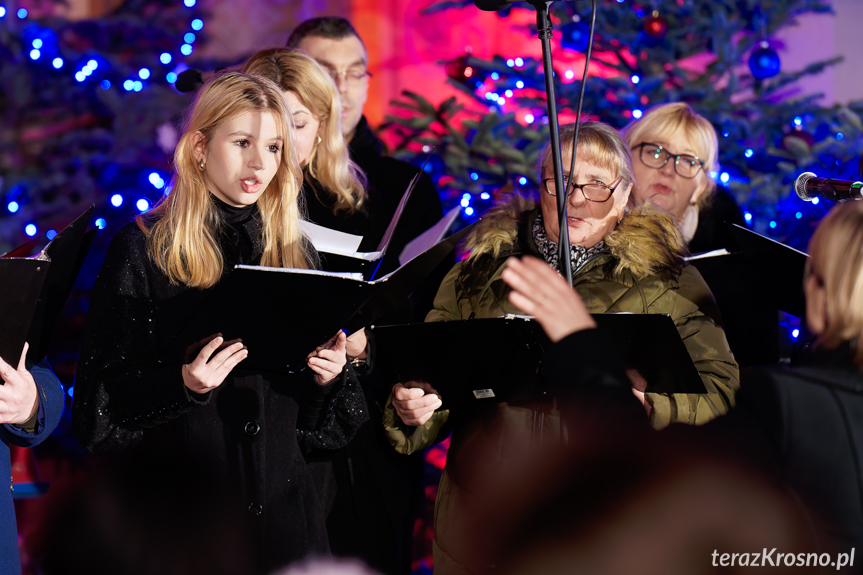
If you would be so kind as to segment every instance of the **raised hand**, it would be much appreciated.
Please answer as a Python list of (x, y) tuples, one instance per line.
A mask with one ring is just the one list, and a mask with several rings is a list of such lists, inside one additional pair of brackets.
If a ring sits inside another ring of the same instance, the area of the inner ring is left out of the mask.
[(434, 412), (442, 406), (442, 401), (438, 393), (426, 383), (420, 382), (410, 382), (405, 385), (401, 383), (396, 384), (393, 389), (393, 405), (399, 417), (406, 425), (415, 426), (422, 426), (430, 419)]
[(31, 418), (38, 408), (38, 391), (35, 381), (25, 365), (26, 355), (30, 345), (25, 343), (23, 350), (16, 369), (0, 358), (0, 376), (5, 384), (0, 387), (0, 424), (18, 424), (26, 422)]
[(315, 372), (314, 380), (319, 385), (326, 385), (335, 379), (343, 370), (347, 362), (346, 351), (346, 344), (347, 336), (339, 330), (338, 334), (328, 341), (325, 345), (317, 347), (315, 351), (310, 354), (307, 359), (308, 366)]
[(248, 349), (240, 342), (235, 343), (213, 355), (225, 340), (220, 336), (214, 339), (203, 348), (192, 362), (182, 367), (182, 373), (185, 386), (192, 391), (201, 394), (208, 392), (222, 384), (225, 379), (235, 366), (248, 356)]
[(596, 324), (581, 298), (560, 275), (555, 272), (547, 263), (531, 256), (526, 256), (521, 260), (511, 257), (502, 273), (502, 278), (513, 290), (509, 295), (510, 301), (527, 314), (535, 317), (551, 340), (555, 343), (575, 332), (596, 327)]

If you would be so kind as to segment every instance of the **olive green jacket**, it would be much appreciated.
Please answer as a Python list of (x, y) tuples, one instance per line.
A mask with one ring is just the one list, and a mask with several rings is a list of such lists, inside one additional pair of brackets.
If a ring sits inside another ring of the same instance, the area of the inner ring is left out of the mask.
[[(675, 323), (707, 390), (707, 394), (645, 394), (653, 409), (651, 422), (654, 428), (661, 429), (673, 422), (701, 424), (727, 412), (733, 406), (735, 393), (739, 386), (739, 370), (727, 343), (713, 296), (697, 270), (683, 265), (684, 243), (671, 218), (648, 206), (632, 210), (605, 240), (611, 251), (589, 260), (573, 273), (573, 285), (591, 313), (611, 313), (620, 312), (669, 314)], [(490, 211), (465, 242), (472, 256), (457, 264), (443, 280), (426, 321), (440, 321), (492, 317), (523, 313), (508, 301), (509, 288), (500, 277), (507, 257), (529, 254), (540, 258), (530, 231), (538, 212), (537, 208), (520, 211), (525, 205), (512, 202)], [(431, 445), (447, 417), (446, 411), (439, 412), (423, 429), (402, 426), (391, 407), (385, 421), (391, 440), (399, 451), (411, 452)]]
[[(674, 422), (701, 424), (727, 412), (733, 406), (740, 373), (721, 327), (712, 294), (695, 267), (684, 266), (685, 244), (672, 219), (649, 206), (635, 209), (604, 239), (611, 252), (594, 256), (573, 273), (573, 286), (593, 314), (622, 312), (668, 314), (672, 318), (706, 387), (707, 394), (645, 394), (652, 406), (651, 425), (658, 430)], [(559, 437), (559, 420), (553, 404), (544, 407), (497, 404), (490, 412), (456, 425), (435, 508), (435, 572), (450, 573), (469, 572), (470, 534), (460, 533), (459, 515), (470, 506), (477, 477), (495, 477), (495, 470), (504, 467), (509, 454), (514, 460), (524, 447), (526, 436)], [(540, 257), (530, 232), (539, 208), (512, 201), (488, 212), (465, 242), (472, 256), (456, 265), (442, 282), (426, 322), (492, 317), (523, 313), (508, 301), (509, 288), (500, 277), (508, 257), (528, 254)], [(452, 423), (448, 410), (437, 411), (424, 426), (414, 427), (403, 425), (389, 402), (383, 420), (390, 440), (398, 452), (409, 453), (428, 447), (444, 437)]]

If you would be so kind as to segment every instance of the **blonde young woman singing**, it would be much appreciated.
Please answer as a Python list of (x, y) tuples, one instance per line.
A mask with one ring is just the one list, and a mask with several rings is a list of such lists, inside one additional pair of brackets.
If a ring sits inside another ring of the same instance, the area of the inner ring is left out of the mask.
[[(300, 448), (342, 446), (367, 416), (362, 394), (346, 362), (344, 334), (309, 355), (307, 372), (291, 376), (243, 368), (243, 359), (256, 351), (235, 343), (218, 352), (221, 337), (208, 344), (191, 363), (181, 367), (159, 365), (157, 359), (201, 300), (236, 264), (305, 268), (314, 266), (318, 257), (299, 232), (301, 171), (296, 158), (294, 129), (280, 89), (266, 79), (228, 72), (209, 81), (199, 90), (174, 156), (173, 191), (151, 211), (119, 230), (112, 240), (94, 290), (76, 378), (73, 424), (80, 441), (91, 451), (132, 450), (197, 459), (216, 470), (214, 480), (225, 481), (247, 520), (242, 529), (259, 545), (259, 564), (249, 566), (249, 572), (265, 572), (311, 553), (328, 553), (323, 513)], [(251, 314), (265, 314), (251, 292), (245, 301), (236, 302)]]

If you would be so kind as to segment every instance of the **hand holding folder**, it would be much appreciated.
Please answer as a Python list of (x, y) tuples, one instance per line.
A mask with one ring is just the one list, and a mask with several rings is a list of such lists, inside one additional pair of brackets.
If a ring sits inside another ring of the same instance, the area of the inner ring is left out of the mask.
[[(239, 338), (249, 349), (249, 356), (243, 365), (260, 369), (280, 371), (294, 371), (304, 367), (307, 354), (343, 328), (353, 332), (370, 325), (400, 305), (470, 230), (470, 225), (436, 245), (393, 272), (377, 280), (367, 281), (359, 274), (253, 266), (238, 266), (210, 291), (188, 321), (180, 329), (160, 358), (162, 364), (183, 364), (190, 344), (220, 332), (227, 339)], [(267, 311), (251, 315), (243, 302), (247, 302), (250, 294), (254, 295), (258, 307)]]

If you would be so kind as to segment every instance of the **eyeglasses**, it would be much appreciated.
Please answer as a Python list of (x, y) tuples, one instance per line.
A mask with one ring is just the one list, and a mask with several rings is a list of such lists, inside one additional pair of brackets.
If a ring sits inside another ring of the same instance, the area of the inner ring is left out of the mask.
[(698, 173), (703, 167), (705, 162), (696, 156), (688, 155), (676, 155), (667, 150), (660, 145), (649, 143), (641, 143), (631, 149), (641, 148), (639, 156), (642, 163), (646, 166), (653, 169), (660, 169), (666, 165), (671, 158), (676, 159), (673, 165), (676, 173), (680, 176), (687, 179), (691, 179), (696, 177)]
[[(568, 176), (564, 176), (563, 181), (565, 188), (571, 190), (567, 195), (573, 194), (579, 188), (587, 201), (596, 202), (605, 202), (609, 200), (614, 192), (620, 184), (620, 181), (613, 187), (608, 186), (601, 182), (596, 181), (585, 184), (570, 184)], [(542, 180), (545, 191), (552, 196), (557, 196), (555, 181), (552, 177)]]
[(338, 84), (338, 78), (341, 77), (346, 81), (348, 85), (354, 85), (354, 86), (362, 84), (366, 78), (372, 78), (372, 73), (365, 70), (360, 71), (358, 70), (349, 70), (340, 72), (326, 66), (323, 66), (324, 68), (332, 78), (335, 83)]

